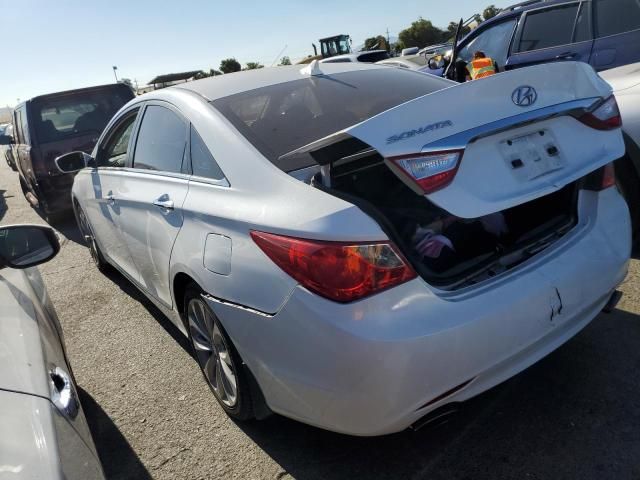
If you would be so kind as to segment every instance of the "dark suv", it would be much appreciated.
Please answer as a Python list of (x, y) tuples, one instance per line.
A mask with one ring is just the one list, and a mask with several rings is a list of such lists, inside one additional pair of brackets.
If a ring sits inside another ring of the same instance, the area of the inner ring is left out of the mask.
[(61, 174), (54, 162), (55, 158), (65, 153), (78, 150), (90, 153), (107, 123), (116, 112), (134, 96), (132, 89), (125, 84), (112, 84), (38, 96), (19, 104), (13, 111), (15, 161), (23, 193), (32, 206), (37, 207), (49, 222), (72, 208), (70, 192), (73, 182), (73, 174)]
[[(466, 62), (470, 61), (475, 51), (481, 50), (494, 59), (501, 71), (542, 63), (565, 60), (582, 61), (590, 64), (598, 71), (640, 61), (640, 0), (549, 0), (535, 0), (521, 3), (508, 8), (495, 17), (483, 23), (460, 42), (457, 49), (457, 59)], [(451, 67), (448, 77), (453, 78), (455, 70)]]

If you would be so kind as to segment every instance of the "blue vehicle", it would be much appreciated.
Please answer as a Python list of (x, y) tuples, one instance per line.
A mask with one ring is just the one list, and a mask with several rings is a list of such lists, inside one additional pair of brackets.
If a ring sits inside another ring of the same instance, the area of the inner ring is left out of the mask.
[[(507, 8), (495, 17), (483, 23), (460, 41), (452, 55), (453, 61), (445, 73), (448, 78), (462, 81), (460, 63), (470, 61), (475, 51), (482, 50), (495, 61), (501, 71), (543, 63), (563, 60), (582, 61), (590, 64), (598, 71), (604, 70), (640, 61), (640, 0), (530, 0)], [(453, 68), (458, 61), (458, 68)]]

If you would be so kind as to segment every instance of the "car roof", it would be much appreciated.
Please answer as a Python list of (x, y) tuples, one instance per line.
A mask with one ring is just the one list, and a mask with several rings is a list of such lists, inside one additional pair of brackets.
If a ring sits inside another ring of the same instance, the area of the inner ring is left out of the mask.
[[(163, 90), (179, 89), (192, 91), (210, 101), (235, 94), (268, 86), (301, 79), (309, 76), (309, 73), (303, 73), (308, 70), (309, 65), (294, 65), (292, 66), (281, 66), (243, 71), (206, 78), (169, 87)], [(355, 62), (351, 63), (319, 63), (318, 66), (324, 74), (329, 75), (345, 72), (384, 68), (384, 66), (378, 66), (371, 64)], [(148, 93), (144, 97), (149, 99), (153, 92)]]
[(59, 96), (70, 96), (84, 93), (94, 91), (107, 90), (124, 90), (129, 89), (133, 94), (133, 90), (125, 84), (121, 83), (112, 83), (110, 84), (106, 84), (82, 88), (51, 93), (40, 95), (33, 97), (26, 101), (33, 102)]

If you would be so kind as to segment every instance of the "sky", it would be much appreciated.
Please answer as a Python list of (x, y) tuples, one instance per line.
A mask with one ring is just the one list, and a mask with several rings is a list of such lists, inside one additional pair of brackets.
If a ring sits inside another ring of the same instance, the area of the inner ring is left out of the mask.
[(393, 37), (421, 16), (443, 29), (451, 21), (480, 12), (491, 2), (500, 8), (515, 2), (500, 0), (404, 0), (400, 2), (387, 0), (346, 1), (332, 0), (229, 0), (222, 2), (215, 0), (0, 0), (1, 37), (4, 41), (2, 68), (0, 72), (0, 106), (13, 106), (18, 102), (40, 94), (115, 82), (112, 66), (117, 66), (118, 77), (130, 78), (142, 86), (159, 74), (202, 69), (217, 68), (223, 58), (234, 57), (243, 64), (255, 60), (268, 67), (285, 54), (293, 60), (312, 53), (312, 43), (323, 37), (344, 33), (351, 35), (354, 46), (361, 45), (367, 37), (388, 33)]

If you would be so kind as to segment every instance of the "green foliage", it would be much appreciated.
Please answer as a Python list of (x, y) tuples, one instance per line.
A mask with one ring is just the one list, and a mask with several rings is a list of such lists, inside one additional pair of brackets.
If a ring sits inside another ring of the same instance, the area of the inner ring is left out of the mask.
[(443, 31), (437, 27), (434, 26), (431, 21), (424, 19), (421, 16), (418, 20), (413, 22), (409, 28), (402, 30), (399, 34), (399, 39), (405, 47), (403, 48), (417, 47), (421, 48), (432, 44), (441, 42), (444, 35)]
[(222, 75), (222, 72), (219, 71), (214, 69), (209, 69), (209, 71), (202, 71), (198, 72), (195, 76), (195, 79), (200, 79), (215, 76)]
[(492, 4), (484, 9), (482, 15), (482, 16), (485, 21), (496, 16), (502, 9), (496, 7)]
[(240, 71), (242, 68), (240, 63), (234, 58), (228, 58), (221, 61), (220, 65), (219, 70), (225, 74)]
[(364, 46), (364, 50), (380, 49), (385, 50), (389, 50), (389, 47), (387, 43), (387, 39), (382, 35), (376, 35), (378, 36), (367, 38), (365, 41)]
[(287, 56), (283, 56), (279, 64), (279, 66), (283, 66), (292, 65), (290, 58)]
[(258, 62), (247, 62), (245, 68), (242, 70), (247, 70), (260, 69), (264, 67), (263, 65), (262, 65)]

